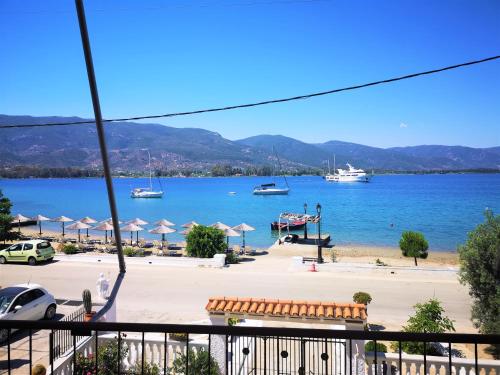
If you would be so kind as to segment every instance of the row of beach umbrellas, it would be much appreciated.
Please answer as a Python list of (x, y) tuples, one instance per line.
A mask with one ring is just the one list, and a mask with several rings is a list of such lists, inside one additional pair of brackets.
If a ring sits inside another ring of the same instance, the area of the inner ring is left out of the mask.
[[(65, 236), (65, 229), (78, 230), (78, 240), (80, 243), (81, 235), (80, 230), (86, 230), (86, 236), (89, 236), (89, 229), (101, 231), (105, 231), (105, 240), (107, 243), (107, 232), (110, 231), (112, 237), (112, 232), (114, 228), (112, 219), (110, 218), (100, 222), (88, 216), (76, 221), (66, 216), (61, 216), (51, 219), (39, 214), (32, 218), (18, 214), (13, 217), (12, 222), (18, 224), (20, 232), (21, 223), (32, 220), (38, 222), (40, 236), (42, 233), (42, 222), (47, 221), (60, 222), (62, 229), (62, 235)], [(256, 229), (246, 223), (242, 223), (234, 227), (231, 227), (221, 222), (216, 222), (210, 226), (221, 230), (227, 238), (227, 242), (229, 245), (229, 237), (239, 237), (242, 232), (243, 248), (245, 247), (245, 232), (252, 231)], [(139, 218), (136, 218), (127, 222), (125, 226), (121, 227), (120, 230), (126, 232), (130, 232), (131, 245), (133, 241), (133, 233), (136, 232), (136, 241), (138, 242), (138, 232), (145, 230), (142, 226), (150, 224), (148, 222)], [(165, 218), (155, 222), (156, 227), (148, 231), (153, 234), (161, 234), (162, 238), (162, 246), (165, 239), (165, 235), (177, 231), (171, 227), (176, 225)], [(192, 221), (181, 225), (185, 229), (180, 234), (187, 235), (193, 227), (199, 225), (196, 221)], [(67, 222), (75, 222), (72, 224), (65, 226)], [(98, 224), (93, 226), (90, 224)], [(123, 223), (120, 220), (119, 224)]]

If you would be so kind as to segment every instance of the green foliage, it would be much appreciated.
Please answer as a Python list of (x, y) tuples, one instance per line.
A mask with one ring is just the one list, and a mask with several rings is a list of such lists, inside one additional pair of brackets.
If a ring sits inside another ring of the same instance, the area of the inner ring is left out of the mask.
[[(468, 238), (465, 244), (459, 247), (458, 251), (460, 260), (460, 271), (459, 275), (461, 283), (469, 285), (469, 293), (473, 300), (473, 304), (471, 314), (472, 321), (482, 334), (500, 334), (500, 215), (494, 216), (491, 211), (486, 211), (485, 216), (485, 222), (477, 226), (476, 229), (468, 234)], [(496, 352), (500, 352), (500, 344), (496, 350)]]
[[(375, 342), (373, 341), (368, 341), (365, 345), (365, 352), (375, 352)], [(377, 343), (376, 346), (376, 351), (379, 352), (383, 353), (387, 353), (387, 346), (381, 343)]]
[[(408, 319), (407, 325), (403, 327), (403, 332), (424, 333), (443, 333), (447, 331), (455, 331), (453, 321), (444, 315), (445, 310), (437, 299), (430, 299), (429, 301), (423, 304), (419, 303), (414, 306), (415, 310), (415, 314)], [(409, 354), (424, 354), (424, 344), (419, 342), (402, 342), (402, 350)], [(425, 352), (429, 355), (439, 355), (430, 343), (426, 343)], [(398, 343), (394, 343), (390, 346), (394, 351), (398, 351)]]
[(125, 247), (124, 249), (123, 247), (123, 252), (124, 256), (130, 257), (134, 257), (136, 253), (136, 251), (131, 247)]
[(418, 232), (408, 231), (403, 232), (403, 233), (399, 243), (400, 248), (404, 257), (413, 257), (417, 267), (417, 258), (426, 259), (428, 255), (427, 251), (429, 246), (427, 241), (422, 233)]
[(228, 325), (230, 326), (234, 326), (238, 324), (239, 323), (239, 319), (237, 318), (232, 317), (228, 319)]
[[(190, 347), (187, 358), (185, 354), (179, 353), (179, 355), (173, 362), (172, 367), (168, 368), (168, 373), (172, 374), (197, 375), (201, 374), (206, 375), (219, 375), (221, 374), (217, 363), (213, 357), (205, 350), (201, 348), (197, 353)], [(188, 370), (186, 372), (186, 365), (187, 359), (189, 362)]]
[(10, 211), (12, 204), (8, 198), (4, 196), (0, 189), (0, 241), (11, 241), (19, 238), (18, 232), (14, 230), (12, 222), (13, 218)]
[(217, 253), (224, 253), (227, 247), (224, 234), (221, 230), (214, 228), (201, 225), (195, 225), (186, 237), (187, 244), (186, 249), (188, 255), (193, 257), (206, 258), (212, 258)]
[(86, 289), (82, 292), (82, 297), (84, 308), (86, 313), (89, 314), (92, 312), (92, 301), (91, 294), (90, 290)]
[[(119, 362), (118, 359), (126, 358), (128, 354), (128, 348), (122, 344), (119, 352), (118, 349), (118, 340), (114, 338), (114, 340), (101, 345), (100, 344), (97, 351), (98, 365), (98, 375), (113, 375), (119, 372), (126, 374), (123, 368), (118, 371)], [(95, 374), (94, 367), (95, 369), (95, 359), (92, 354), (86, 356), (81, 353), (77, 353), (74, 373), (79, 374)], [(152, 375), (156, 375), (153, 372)]]
[(371, 295), (368, 293), (360, 291), (361, 292), (356, 292), (353, 296), (353, 301), (356, 303), (368, 305), (370, 302), (371, 304), (372, 299)]
[(337, 262), (337, 256), (336, 252), (332, 247), (330, 254), (330, 258), (332, 263), (333, 263)]
[(128, 369), (125, 373), (127, 375), (159, 375), (162, 373), (160, 367), (153, 363), (151, 363), (145, 362), (143, 366), (141, 361), (137, 361), (134, 366)]
[(232, 252), (226, 254), (226, 264), (235, 264), (239, 263), (239, 259), (238, 255)]
[(173, 340), (181, 342), (183, 342), (187, 341), (188, 336), (187, 333), (170, 333), (169, 336), (170, 339)]
[(69, 243), (70, 244), (65, 244), (62, 249), (62, 252), (68, 255), (76, 254), (78, 252), (78, 248), (73, 244)]
[(379, 266), (388, 266), (388, 264), (382, 261), (378, 258), (377, 258), (375, 262), (376, 265)]

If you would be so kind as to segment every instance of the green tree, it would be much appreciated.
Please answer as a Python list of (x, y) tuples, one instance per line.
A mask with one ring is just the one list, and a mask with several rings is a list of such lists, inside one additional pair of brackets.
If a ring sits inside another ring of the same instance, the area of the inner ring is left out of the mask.
[[(414, 306), (415, 310), (415, 314), (408, 319), (407, 325), (402, 327), (404, 332), (421, 333), (443, 333), (447, 331), (455, 331), (453, 321), (443, 314), (445, 311), (439, 300), (433, 298), (425, 303), (419, 303)], [(418, 342), (402, 342), (402, 350), (409, 354), (424, 354), (424, 343)], [(437, 354), (430, 343), (426, 343), (425, 352), (430, 355)], [(398, 351), (398, 344), (393, 342), (392, 347), (394, 351)]]
[(195, 225), (188, 234), (186, 238), (187, 243), (186, 250), (189, 256), (204, 258), (212, 258), (217, 253), (224, 253), (227, 247), (224, 234), (221, 230), (214, 228), (201, 225)]
[(353, 301), (356, 303), (368, 305), (370, 302), (371, 304), (372, 299), (371, 295), (369, 293), (363, 292), (359, 291), (361, 292), (356, 292), (353, 296)]
[(485, 215), (486, 219), (484, 223), (478, 225), (473, 231), (469, 233), (466, 243), (458, 248), (460, 263), (460, 271), (459, 275), (461, 283), (469, 285), (469, 293), (473, 300), (473, 304), (471, 313), (471, 317), (474, 324), (484, 334), (500, 334), (500, 215), (494, 216), (491, 211), (486, 211)]
[(12, 223), (13, 217), (10, 215), (11, 211), (12, 204), (8, 198), (4, 196), (0, 189), (0, 241), (4, 241), (2, 242), (18, 239), (18, 234), (15, 230), (14, 232)]
[(403, 232), (403, 233), (399, 243), (400, 248), (404, 257), (414, 257), (415, 266), (418, 266), (417, 259), (418, 258), (426, 259), (428, 255), (427, 251), (429, 246), (427, 241), (422, 233), (418, 232), (408, 231)]
[[(200, 349), (197, 353), (191, 348), (189, 348), (188, 357), (184, 354), (179, 355), (173, 362), (169, 370), (168, 374), (200, 375), (198, 374), (209, 375), (220, 375), (220, 371), (217, 363), (213, 357), (205, 349)], [(186, 361), (189, 360), (188, 370), (186, 371)]]

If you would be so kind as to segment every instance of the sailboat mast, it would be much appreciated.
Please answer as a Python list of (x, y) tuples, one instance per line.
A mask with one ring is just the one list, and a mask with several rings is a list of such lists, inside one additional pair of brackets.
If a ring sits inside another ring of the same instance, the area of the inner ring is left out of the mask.
[(334, 153), (334, 155), (334, 176), (336, 172), (335, 155)]
[(327, 159), (328, 169), (328, 174), (331, 174), (330, 164), (329, 159)]
[(148, 161), (149, 169), (150, 191), (152, 191), (152, 177), (151, 162), (151, 158), (150, 153), (148, 148), (147, 153), (148, 151), (148, 157), (149, 163)]
[[(280, 173), (282, 172), (282, 168), (280, 160), (274, 147), (273, 145), (273, 150), (277, 159), (280, 172)], [(288, 181), (287, 183), (286, 175), (283, 173), (282, 175), (284, 179), (285, 183), (287, 187), (288, 188), (289, 188)]]

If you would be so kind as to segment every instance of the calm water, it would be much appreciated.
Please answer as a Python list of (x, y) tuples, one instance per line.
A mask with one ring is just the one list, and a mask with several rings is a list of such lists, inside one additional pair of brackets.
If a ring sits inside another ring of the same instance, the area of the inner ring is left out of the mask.
[[(330, 184), (318, 177), (293, 177), (288, 179), (292, 190), (289, 196), (255, 196), (250, 193), (254, 185), (269, 182), (269, 178), (198, 178), (162, 179), (165, 194), (163, 199), (130, 199), (129, 194), (132, 187), (147, 186), (146, 179), (114, 179), (120, 219), (124, 221), (137, 217), (153, 222), (163, 217), (178, 224), (177, 229), (184, 223), (193, 220), (205, 224), (221, 221), (232, 226), (245, 222), (255, 227), (257, 231), (247, 233), (248, 243), (257, 246), (270, 245), (274, 240), (269, 227), (270, 222), (276, 220), (281, 211), (302, 212), (304, 202), (308, 203), (310, 212), (314, 210), (316, 203), (320, 202), (323, 208), (323, 219), (322, 232), (330, 232), (335, 243), (348, 243), (397, 246), (402, 230), (418, 230), (425, 234), (432, 249), (451, 250), (464, 241), (467, 233), (482, 221), (485, 208), (492, 208), (497, 214), (500, 210), (500, 174), (469, 175), (393, 175), (377, 176), (368, 184)], [(87, 215), (100, 220), (110, 217), (104, 180), (98, 179), (48, 179), (0, 180), (0, 188), (13, 202), (13, 214), (20, 213), (26, 216), (33, 216), (39, 213), (49, 217), (64, 215), (77, 219)], [(60, 229), (59, 223), (43, 223), (47, 227)], [(183, 238), (175, 233), (168, 238), (175, 241)], [(149, 233), (141, 232), (144, 237), (152, 237)], [(309, 231), (316, 231), (315, 227), (310, 227)], [(233, 190), (237, 195), (228, 195)]]

